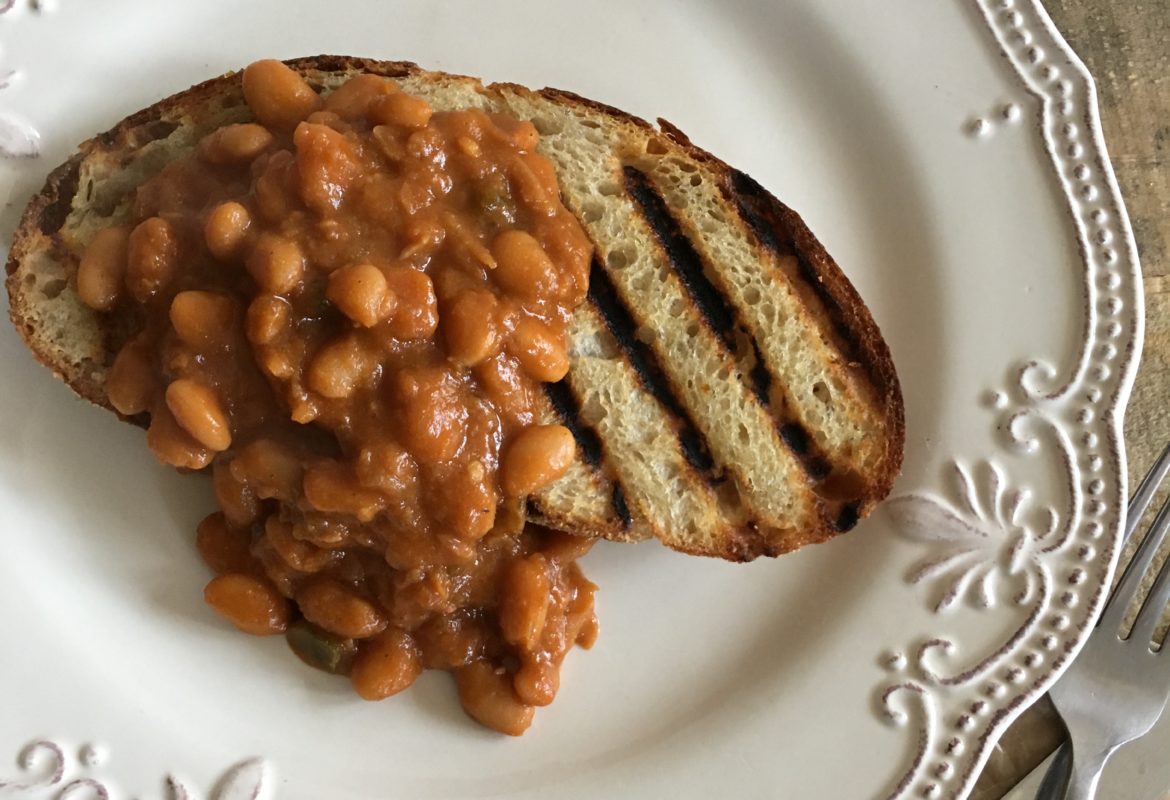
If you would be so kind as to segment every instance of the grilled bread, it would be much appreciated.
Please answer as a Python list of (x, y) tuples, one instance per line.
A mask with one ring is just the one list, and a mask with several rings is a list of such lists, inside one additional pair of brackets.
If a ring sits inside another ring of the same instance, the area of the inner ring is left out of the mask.
[[(577, 216), (596, 246), (589, 297), (572, 322), (570, 375), (547, 389), (546, 421), (567, 424), (578, 441), (578, 459), (567, 475), (528, 500), (529, 518), (554, 528), (618, 540), (657, 539), (683, 552), (741, 560), (786, 552), (848, 530), (887, 494), (901, 465), (904, 434), (902, 398), (890, 354), (873, 319), (851, 284), (800, 219), (752, 179), (693, 145), (680, 130), (660, 119), (659, 126), (560, 90), (527, 88), (423, 70), (413, 64), (321, 55), (287, 62), (324, 92), (362, 71), (396, 78), (405, 91), (425, 98), (436, 110), (480, 107), (531, 120), (542, 134), (539, 149), (555, 166), (565, 205)], [(11, 319), (36, 356), (80, 395), (105, 408), (104, 376), (125, 337), (118, 320), (83, 306), (74, 289), (79, 255), (96, 232), (126, 216), (136, 187), (216, 127), (250, 119), (238, 73), (213, 79), (143, 110), (82, 145), (76, 155), (55, 170), (23, 215), (7, 264)]]

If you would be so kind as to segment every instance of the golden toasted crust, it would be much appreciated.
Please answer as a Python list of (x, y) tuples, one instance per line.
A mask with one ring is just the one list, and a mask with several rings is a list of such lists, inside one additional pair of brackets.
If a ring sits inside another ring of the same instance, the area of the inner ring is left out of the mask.
[[(597, 246), (596, 289), (575, 322), (572, 370), (559, 403), (550, 402), (544, 415), (572, 423), (580, 443), (597, 442), (568, 477), (529, 501), (529, 515), (543, 524), (576, 533), (629, 541), (654, 536), (679, 551), (738, 560), (779, 554), (845, 531), (888, 493), (901, 466), (904, 432), (902, 397), (890, 353), (871, 315), (849, 281), (797, 215), (756, 183), (697, 146), (671, 124), (659, 119), (659, 127), (621, 111), (558, 89), (538, 90), (423, 70), (413, 63), (319, 55), (286, 62), (324, 91), (358, 71), (393, 77), (440, 108), (476, 103), (533, 120), (543, 130), (542, 151), (556, 166), (568, 208), (576, 212)], [(236, 72), (215, 78), (138, 112), (80, 146), (77, 154), (53, 171), (24, 212), (6, 267), (11, 319), (37, 358), (84, 398), (107, 408), (104, 374), (123, 341), (122, 324), (82, 307), (73, 288), (77, 259), (92, 232), (122, 214), (134, 188), (216, 126), (249, 117)], [(791, 339), (801, 357), (783, 364), (770, 344), (773, 338)], [(678, 320), (652, 308), (662, 298), (673, 298)], [(785, 314), (768, 316), (751, 303), (762, 289), (767, 307)], [(639, 274), (664, 276), (644, 295)], [(793, 319), (789, 328), (770, 328), (775, 318)], [(650, 344), (638, 343), (647, 328), (657, 331)], [(694, 388), (696, 377), (709, 382), (706, 393)], [(688, 176), (694, 189), (680, 190), (679, 178)], [(828, 391), (824, 409), (811, 397)], [(708, 234), (711, 217), (722, 221)]]

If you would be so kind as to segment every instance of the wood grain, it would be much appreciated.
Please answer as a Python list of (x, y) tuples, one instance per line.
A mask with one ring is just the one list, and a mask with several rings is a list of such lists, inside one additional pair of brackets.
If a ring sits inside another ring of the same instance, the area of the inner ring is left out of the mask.
[[(1112, 0), (1046, 0), (1045, 4), (1056, 25), (1089, 68), (1097, 83), (1104, 134), (1133, 227), (1143, 269), (1147, 319), (1145, 345), (1125, 422), (1130, 487), (1134, 486), (1170, 438), (1170, 0), (1119, 3)], [(1046, 757), (1064, 737), (1063, 728), (1046, 697), (1018, 719), (996, 747), (971, 796), (972, 800), (997, 800)]]

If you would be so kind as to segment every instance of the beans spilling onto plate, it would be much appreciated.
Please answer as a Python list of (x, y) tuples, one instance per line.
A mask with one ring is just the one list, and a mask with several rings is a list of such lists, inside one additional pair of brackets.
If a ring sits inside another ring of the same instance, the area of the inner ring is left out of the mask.
[(278, 61), (260, 61), (244, 70), (240, 120), (206, 131), (195, 148), (142, 185), (124, 224), (98, 232), (81, 259), (76, 288), (87, 306), (131, 322), (107, 379), (108, 402), (123, 415), (149, 419), (147, 445), (167, 465), (212, 473), (219, 509), (198, 526), (198, 548), (216, 575), (204, 592), (207, 603), (241, 630), (256, 635), (285, 634), (296, 653), (314, 666), (349, 676), (358, 694), (373, 701), (401, 692), (426, 668), (453, 671), (462, 705), (476, 721), (518, 735), (557, 693), (560, 663), (574, 644), (590, 645), (596, 635), (592, 585), (575, 564), (591, 541), (524, 525), (523, 498), (563, 476), (575, 461), (575, 441), (568, 430), (541, 418), (542, 382), (558, 381), (568, 372), (567, 324), (586, 294), (591, 245), (574, 216), (563, 207), (552, 165), (536, 151), (540, 135), (531, 123), (477, 109), (439, 113), (386, 77), (361, 73), (326, 93)]

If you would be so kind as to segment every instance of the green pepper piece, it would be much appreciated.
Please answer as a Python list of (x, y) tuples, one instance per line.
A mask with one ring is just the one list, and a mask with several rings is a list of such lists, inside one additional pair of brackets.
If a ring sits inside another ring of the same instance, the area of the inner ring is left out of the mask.
[(304, 662), (310, 666), (329, 673), (347, 675), (350, 671), (356, 650), (353, 640), (339, 637), (327, 632), (307, 621), (302, 619), (289, 626), (286, 633), (286, 639), (293, 652)]

